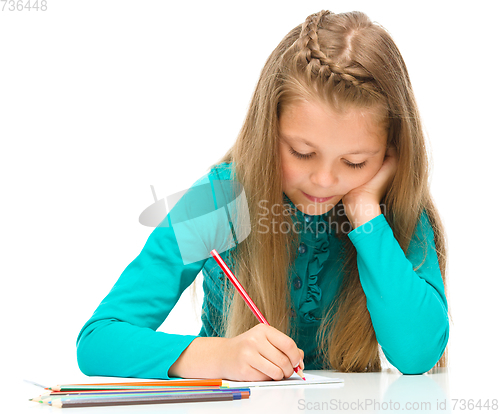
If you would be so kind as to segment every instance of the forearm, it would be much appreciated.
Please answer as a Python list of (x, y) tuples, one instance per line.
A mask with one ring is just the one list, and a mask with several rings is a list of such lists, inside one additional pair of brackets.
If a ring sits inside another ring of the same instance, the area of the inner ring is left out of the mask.
[[(377, 297), (374, 293), (367, 295), (367, 306), (377, 338), (389, 362), (405, 374), (421, 374), (431, 369), (439, 359), (445, 349), (449, 335), (449, 325), (446, 310), (436, 294), (432, 292), (433, 288), (421, 279), (414, 284), (409, 283), (410, 289), (405, 293), (405, 286), (400, 290), (401, 294), (398, 301), (392, 301), (382, 295)], [(405, 272), (399, 274), (402, 280), (414, 277), (409, 273)], [(388, 289), (381, 282), (377, 291), (381, 292)], [(369, 283), (365, 279), (363, 283), (367, 292)]]
[(189, 335), (177, 335), (158, 332), (148, 328), (134, 326), (128, 323), (114, 320), (101, 320), (88, 325), (80, 337), (77, 346), (77, 355), (79, 367), (84, 374), (91, 376), (110, 376), (148, 378), (168, 379), (167, 373), (171, 365), (196, 336)]
[(404, 373), (421, 373), (432, 368), (444, 350), (448, 339), (449, 329), (447, 314), (447, 305), (438, 262), (435, 251), (428, 249), (425, 262), (420, 266), (419, 273), (413, 270), (413, 264), (406, 257), (394, 236), (384, 217), (380, 216), (349, 234), (357, 250), (357, 262), (361, 283), (367, 299), (367, 306), (377, 338), (389, 361)]
[(190, 345), (186, 348), (175, 362), (171, 366), (168, 372), (169, 377), (192, 378), (224, 378), (220, 361), (218, 357), (222, 345), (229, 339), (217, 337), (198, 337), (193, 340)]

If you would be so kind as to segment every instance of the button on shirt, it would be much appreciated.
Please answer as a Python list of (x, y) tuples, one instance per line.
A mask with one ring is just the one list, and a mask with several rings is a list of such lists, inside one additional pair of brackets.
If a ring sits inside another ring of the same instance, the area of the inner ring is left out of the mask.
[(299, 253), (302, 254), (306, 253), (307, 251), (307, 247), (304, 243), (300, 243), (298, 250)]
[(301, 281), (300, 277), (296, 277), (294, 280), (293, 285), (295, 289), (296, 290), (300, 289), (302, 286), (302, 279)]

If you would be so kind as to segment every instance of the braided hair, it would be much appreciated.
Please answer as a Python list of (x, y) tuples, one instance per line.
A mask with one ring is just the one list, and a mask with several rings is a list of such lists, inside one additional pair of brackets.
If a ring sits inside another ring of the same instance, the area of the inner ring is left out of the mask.
[(290, 50), (294, 52), (297, 50), (296, 64), (298, 69), (300, 69), (308, 82), (317, 77), (326, 84), (334, 85), (344, 82), (344, 87), (351, 85), (360, 88), (364, 90), (375, 98), (380, 98), (381, 91), (372, 74), (358, 62), (350, 60), (350, 53), (352, 50), (352, 40), (355, 28), (346, 29), (344, 30), (349, 31), (344, 38), (346, 43), (338, 52), (333, 48), (333, 54), (337, 52), (337, 56), (333, 57), (323, 52), (319, 42), (318, 33), (321, 30), (329, 30), (322, 26), (323, 21), (328, 28), (328, 23), (332, 24), (333, 13), (327, 10), (323, 10), (320, 12), (310, 15), (302, 25), (300, 35)]

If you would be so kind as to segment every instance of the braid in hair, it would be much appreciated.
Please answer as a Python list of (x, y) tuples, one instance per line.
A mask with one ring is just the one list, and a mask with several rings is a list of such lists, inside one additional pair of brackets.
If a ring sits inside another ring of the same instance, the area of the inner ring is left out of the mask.
[[(335, 14), (327, 10), (323, 10), (307, 17), (302, 25), (301, 32), (295, 44), (299, 51), (298, 62), (305, 71), (305, 74), (310, 81), (313, 76), (323, 78), (326, 82), (338, 83), (343, 81), (356, 87), (362, 88), (369, 92), (381, 92), (374, 83), (374, 78), (362, 67), (351, 63), (349, 66), (339, 64), (338, 62), (329, 57), (321, 50), (318, 38), (318, 28), (322, 28), (321, 23), (324, 18)], [(348, 53), (350, 44), (347, 44), (346, 50), (344, 54)], [(348, 37), (348, 43), (350, 38)]]

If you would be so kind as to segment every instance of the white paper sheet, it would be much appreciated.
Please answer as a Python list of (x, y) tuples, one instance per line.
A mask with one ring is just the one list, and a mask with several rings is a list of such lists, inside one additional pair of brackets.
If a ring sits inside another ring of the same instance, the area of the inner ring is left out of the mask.
[(343, 385), (344, 380), (340, 378), (334, 378), (323, 376), (304, 373), (306, 380), (305, 381), (295, 374), (288, 378), (278, 381), (265, 381), (255, 382), (233, 381), (229, 381), (223, 380), (223, 384), (229, 387), (239, 388), (248, 387), (258, 387), (281, 386), (288, 386), (297, 385), (304, 386), (316, 384), (339, 384)]

